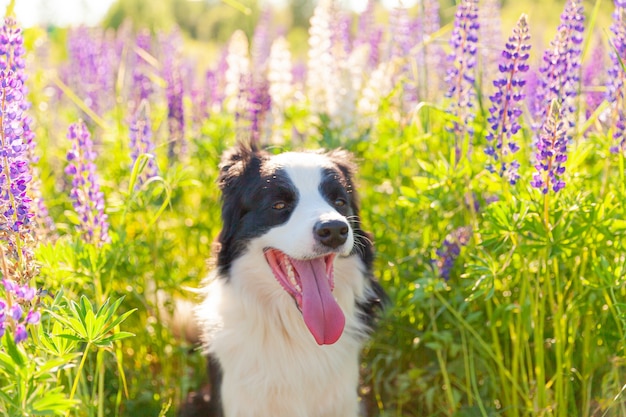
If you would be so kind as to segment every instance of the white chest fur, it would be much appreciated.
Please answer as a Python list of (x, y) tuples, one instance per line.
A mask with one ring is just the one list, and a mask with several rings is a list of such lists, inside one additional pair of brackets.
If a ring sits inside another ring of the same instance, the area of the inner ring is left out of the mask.
[(197, 311), (209, 352), (218, 359), (223, 371), (221, 394), (225, 417), (275, 416), (280, 417), (356, 417), (358, 413), (357, 389), (359, 370), (359, 353), (362, 346), (364, 326), (357, 318), (356, 301), (364, 298), (363, 264), (357, 256), (335, 259), (335, 285), (334, 294), (346, 317), (346, 328), (337, 342), (331, 345), (319, 346), (307, 328), (293, 299), (279, 286), (262, 256), (255, 256), (256, 250), (250, 250), (247, 254), (234, 262), (231, 268), (229, 280), (216, 278), (207, 286), (207, 298)]

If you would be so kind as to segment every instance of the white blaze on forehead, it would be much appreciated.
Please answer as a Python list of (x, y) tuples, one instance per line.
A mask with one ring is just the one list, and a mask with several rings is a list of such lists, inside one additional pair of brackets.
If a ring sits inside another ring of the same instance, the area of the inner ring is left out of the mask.
[(319, 186), (321, 182), (323, 169), (332, 167), (332, 163), (323, 155), (311, 153), (306, 153), (288, 152), (276, 156), (272, 158), (272, 163), (285, 170), (299, 192), (301, 198), (306, 197), (307, 194), (316, 191), (319, 195)]

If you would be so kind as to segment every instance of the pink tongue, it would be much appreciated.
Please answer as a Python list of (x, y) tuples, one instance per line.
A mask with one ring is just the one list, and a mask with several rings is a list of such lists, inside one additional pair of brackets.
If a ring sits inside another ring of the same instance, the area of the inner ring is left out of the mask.
[(305, 323), (319, 345), (335, 343), (342, 334), (345, 324), (345, 317), (340, 307), (335, 300), (332, 294), (329, 281), (326, 272), (326, 265), (323, 257), (309, 261), (305, 261), (292, 259), (292, 263), (300, 277), (302, 288), (302, 312)]

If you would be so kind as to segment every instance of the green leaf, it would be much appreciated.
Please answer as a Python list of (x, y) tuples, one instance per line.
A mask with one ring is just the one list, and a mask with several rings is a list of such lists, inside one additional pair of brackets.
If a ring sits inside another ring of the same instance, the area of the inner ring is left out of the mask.
[(4, 339), (5, 343), (4, 344), (7, 352), (17, 367), (20, 368), (24, 367), (27, 361), (26, 355), (19, 346), (16, 345), (13, 339), (10, 335), (5, 335)]

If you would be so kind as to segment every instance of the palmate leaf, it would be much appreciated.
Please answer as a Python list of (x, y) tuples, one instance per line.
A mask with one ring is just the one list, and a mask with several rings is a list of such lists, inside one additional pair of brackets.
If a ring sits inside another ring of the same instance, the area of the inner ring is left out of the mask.
[(45, 416), (60, 415), (65, 415), (68, 410), (76, 406), (77, 402), (66, 397), (63, 391), (64, 387), (56, 387), (45, 391), (40, 387), (34, 392), (29, 399), (28, 409), (29, 415)]
[(114, 333), (110, 336), (98, 340), (98, 341), (94, 342), (95, 345), (99, 347), (110, 347), (113, 342), (119, 340), (125, 339), (129, 337), (133, 337), (136, 335), (133, 333), (122, 331)]
[(121, 304), (124, 298), (123, 296), (112, 303), (107, 299), (99, 309), (94, 314), (94, 308), (90, 301), (83, 295), (78, 302), (71, 301), (67, 310), (68, 316), (61, 315), (55, 312), (51, 312), (52, 315), (69, 329), (71, 333), (66, 332), (54, 335), (57, 337), (72, 341), (96, 344), (97, 346), (108, 345), (114, 340), (119, 340), (128, 337), (133, 334), (126, 333), (122, 336), (111, 339), (110, 333), (120, 324), (137, 309), (130, 310), (119, 316), (114, 315)]

